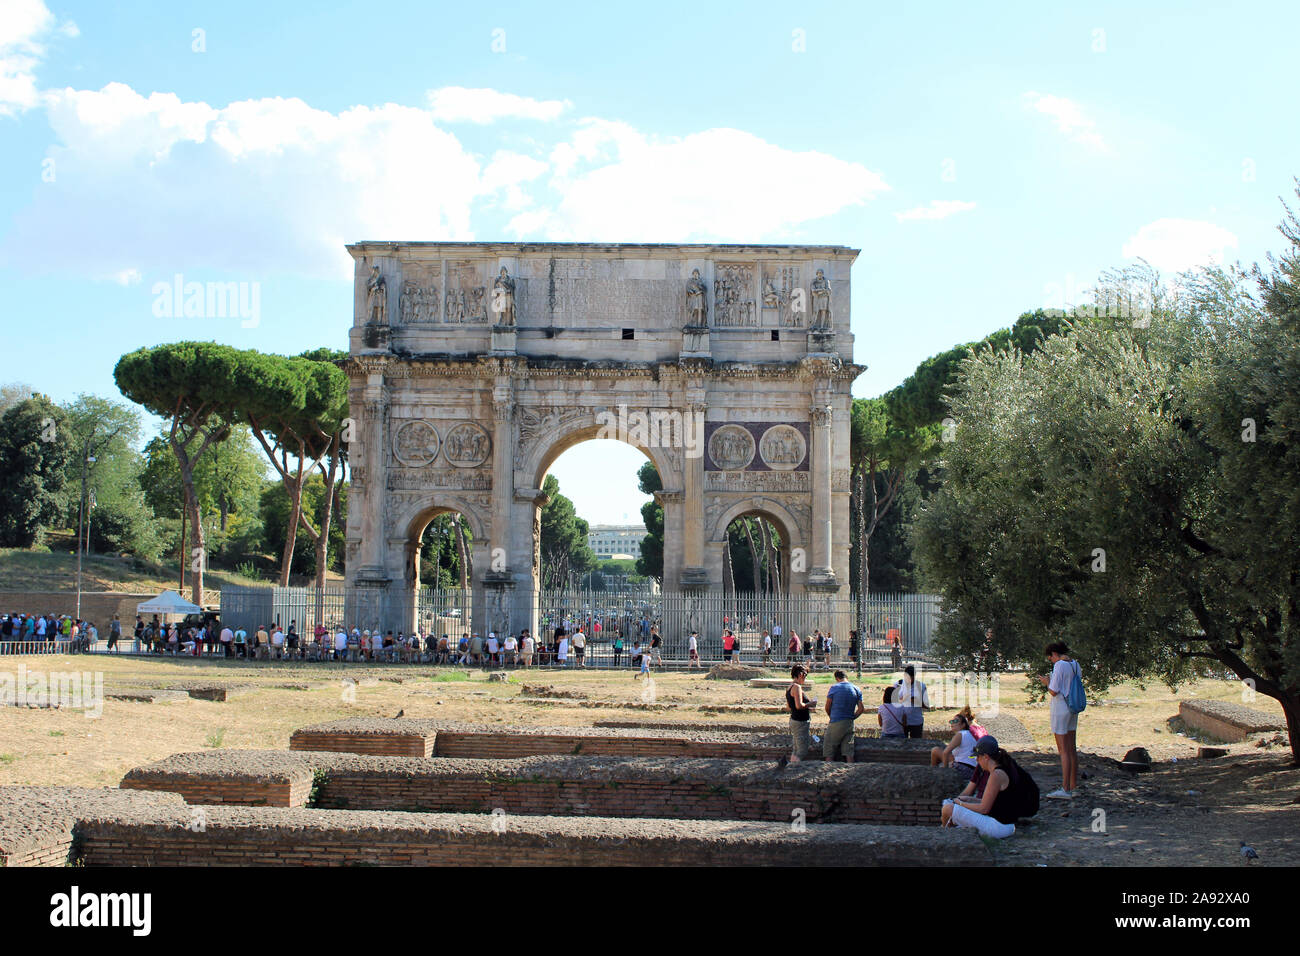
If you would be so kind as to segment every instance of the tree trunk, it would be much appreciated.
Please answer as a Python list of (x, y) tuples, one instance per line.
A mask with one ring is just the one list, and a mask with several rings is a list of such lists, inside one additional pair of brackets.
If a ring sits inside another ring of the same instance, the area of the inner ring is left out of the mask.
[(735, 592), (733, 566), (731, 550), (730, 532), (728, 528), (724, 533), (724, 552), (723, 556), (724, 574), (724, 594), (729, 597), (733, 596)]
[(204, 530), (202, 526), (200, 507), (194, 487), (192, 471), (188, 464), (182, 464), (182, 478), (185, 490), (186, 508), (193, 531), (192, 545), (188, 552), (182, 553), (182, 564), (189, 562), (191, 573), (191, 602), (202, 607), (203, 587), (207, 556)]
[[(335, 505), (335, 494), (339, 468), (338, 449), (338, 436), (336, 435), (328, 458), (329, 466), (325, 473), (325, 490), (320, 530), (315, 537), (315, 547), (316, 569), (315, 584), (318, 589), (325, 588), (329, 546), (329, 536)], [(314, 531), (308, 523), (308, 531)]]
[(1290, 747), (1294, 764), (1300, 765), (1300, 699), (1292, 695), (1278, 698), (1283, 710), (1287, 725)]
[[(874, 530), (875, 520), (868, 524), (866, 506), (866, 494), (862, 499), (863, 506), (858, 517), (861, 539), (861, 552), (860, 556), (858, 589), (861, 596), (866, 599), (870, 592), (870, 578), (869, 569), (870, 565), (869, 550), (871, 536)], [(874, 512), (874, 479), (863, 470), (860, 479), (864, 485), (870, 485), (872, 503)]]
[(179, 582), (178, 593), (183, 593), (185, 585), (186, 550), (188, 512), (183, 503), (181, 510), (181, 522), (180, 541), (178, 550)]
[(751, 556), (752, 568), (753, 590), (756, 596), (760, 593), (762, 588), (762, 567), (763, 561), (755, 542), (750, 519), (743, 519), (749, 549)]
[(284, 484), (290, 498), (290, 513), (286, 528), (286, 540), (282, 555), (280, 574), (280, 587), (288, 587), (290, 578), (291, 567), (302, 510), (302, 490), (304, 479), (302, 460), (300, 457), (297, 472), (293, 478), (286, 477)]
[(457, 542), (457, 547), (459, 570), (459, 587), (463, 591), (469, 587), (469, 579), (468, 550), (466, 546), (464, 531), (461, 522), (461, 516), (457, 513), (453, 519)]

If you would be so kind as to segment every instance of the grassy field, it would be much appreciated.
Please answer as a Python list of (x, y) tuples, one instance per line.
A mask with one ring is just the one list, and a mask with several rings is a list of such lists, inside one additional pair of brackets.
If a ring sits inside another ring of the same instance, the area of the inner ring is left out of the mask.
[[(76, 573), (76, 554), (58, 550), (0, 549), (0, 591), (50, 591), (65, 590), (73, 586)], [(83, 556), (82, 587), (86, 591), (155, 592), (168, 588), (177, 589), (180, 574), (175, 567), (166, 567), (120, 556), (94, 554)], [(265, 583), (246, 578), (232, 571), (210, 570), (205, 575), (205, 589), (218, 589), (224, 585), (246, 585)]]
[[(271, 662), (255, 663), (94, 655), (69, 657), (0, 658), (0, 670), (15, 674), (20, 665), (32, 672), (84, 670), (102, 673), (105, 694), (199, 683), (248, 685), (252, 690), (221, 703), (184, 698), (153, 703), (106, 699), (98, 719), (70, 710), (0, 707), (0, 784), (58, 784), (114, 786), (130, 768), (175, 753), (219, 746), (240, 749), (287, 749), (290, 733), (302, 726), (348, 716), (407, 716), (515, 726), (587, 726), (608, 718), (754, 726), (754, 730), (784, 731), (785, 718), (778, 714), (700, 710), (715, 705), (780, 706), (783, 691), (751, 689), (742, 682), (705, 680), (703, 672), (655, 674), (652, 695), (631, 671), (515, 670), (509, 683), (488, 682), (483, 672), (415, 665), (365, 665)], [(1178, 734), (1176, 715), (1180, 696), (1241, 701), (1241, 686), (1234, 681), (1204, 681), (1173, 692), (1163, 686), (1122, 685), (1091, 705), (1080, 720), (1079, 749), (1116, 758), (1133, 746), (1146, 746), (1157, 759), (1195, 756), (1198, 741)], [(998, 685), (997, 707), (1022, 722), (1042, 752), (1053, 751), (1046, 704), (1029, 701), (1024, 675), (1008, 675)], [(954, 707), (937, 707), (926, 719), (931, 732), (941, 731)], [(867, 704), (875, 704), (886, 675), (864, 681)], [(1280, 715), (1280, 706), (1261, 696), (1252, 706)], [(569, 696), (536, 701), (537, 687)], [(934, 692), (942, 683), (937, 675), (924, 675)], [(814, 715), (814, 733), (826, 717)], [(345, 678), (357, 683), (345, 694)], [(874, 727), (875, 717), (861, 718)]]

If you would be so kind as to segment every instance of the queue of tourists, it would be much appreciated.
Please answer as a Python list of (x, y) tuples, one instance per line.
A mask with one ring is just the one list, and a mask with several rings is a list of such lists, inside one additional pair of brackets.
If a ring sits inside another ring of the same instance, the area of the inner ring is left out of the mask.
[(57, 649), (72, 652), (87, 650), (99, 640), (98, 629), (94, 623), (65, 614), (31, 614), (12, 612), (0, 617), (0, 653), (38, 653), (47, 649)]

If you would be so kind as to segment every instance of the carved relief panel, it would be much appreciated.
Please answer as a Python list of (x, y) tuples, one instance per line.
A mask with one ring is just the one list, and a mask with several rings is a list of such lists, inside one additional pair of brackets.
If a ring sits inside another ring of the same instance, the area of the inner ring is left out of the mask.
[(807, 425), (803, 423), (746, 423), (706, 423), (705, 429), (706, 471), (732, 472), (743, 471), (807, 471), (809, 467)]
[(491, 439), (485, 430), (475, 423), (462, 422), (451, 427), (446, 434), (443, 454), (448, 463), (458, 468), (474, 468), (486, 462), (491, 452)]
[(757, 327), (758, 321), (756, 306), (753, 298), (754, 280), (754, 265), (750, 263), (719, 263), (715, 265), (714, 292), (715, 299), (712, 322), (715, 327)]
[(485, 267), (484, 263), (472, 260), (458, 261), (448, 260), (446, 266), (445, 321), (452, 324), (484, 323), (488, 321), (488, 302), (487, 284), (483, 274)]
[(807, 309), (806, 292), (800, 288), (800, 270), (797, 265), (766, 263), (762, 269), (761, 300), (765, 325), (774, 325), (782, 327), (799, 328), (804, 326)]
[(429, 422), (422, 420), (409, 420), (396, 426), (394, 430), (394, 455), (398, 462), (405, 465), (421, 466), (431, 464), (437, 456), (440, 446), (440, 437), (435, 427)]
[(427, 264), (408, 264), (403, 267), (403, 280), (399, 301), (399, 314), (401, 323), (405, 325), (437, 322), (440, 318), (439, 288), (441, 269), (440, 263)]

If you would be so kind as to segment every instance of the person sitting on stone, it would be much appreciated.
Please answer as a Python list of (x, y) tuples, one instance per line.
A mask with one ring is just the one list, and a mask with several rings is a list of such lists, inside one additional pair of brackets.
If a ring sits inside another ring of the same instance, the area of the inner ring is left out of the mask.
[(904, 738), (906, 734), (906, 709), (893, 702), (895, 687), (891, 686), (885, 688), (882, 704), (878, 708), (877, 716), (882, 738)]
[(941, 809), (941, 826), (973, 827), (983, 836), (999, 839), (1007, 838), (1014, 833), (1016, 819), (1036, 815), (1039, 804), (1038, 787), (1030, 775), (1020, 767), (1008, 753), (1000, 748), (996, 739), (986, 734), (976, 744), (973, 752), (980, 766), (974, 778), (957, 798), (944, 800)]
[(973, 754), (976, 740), (970, 728), (970, 723), (964, 712), (956, 714), (948, 723), (954, 735), (945, 747), (936, 747), (931, 749), (931, 766), (954, 767), (965, 780), (970, 781), (973, 777), (977, 768), (977, 761)]

